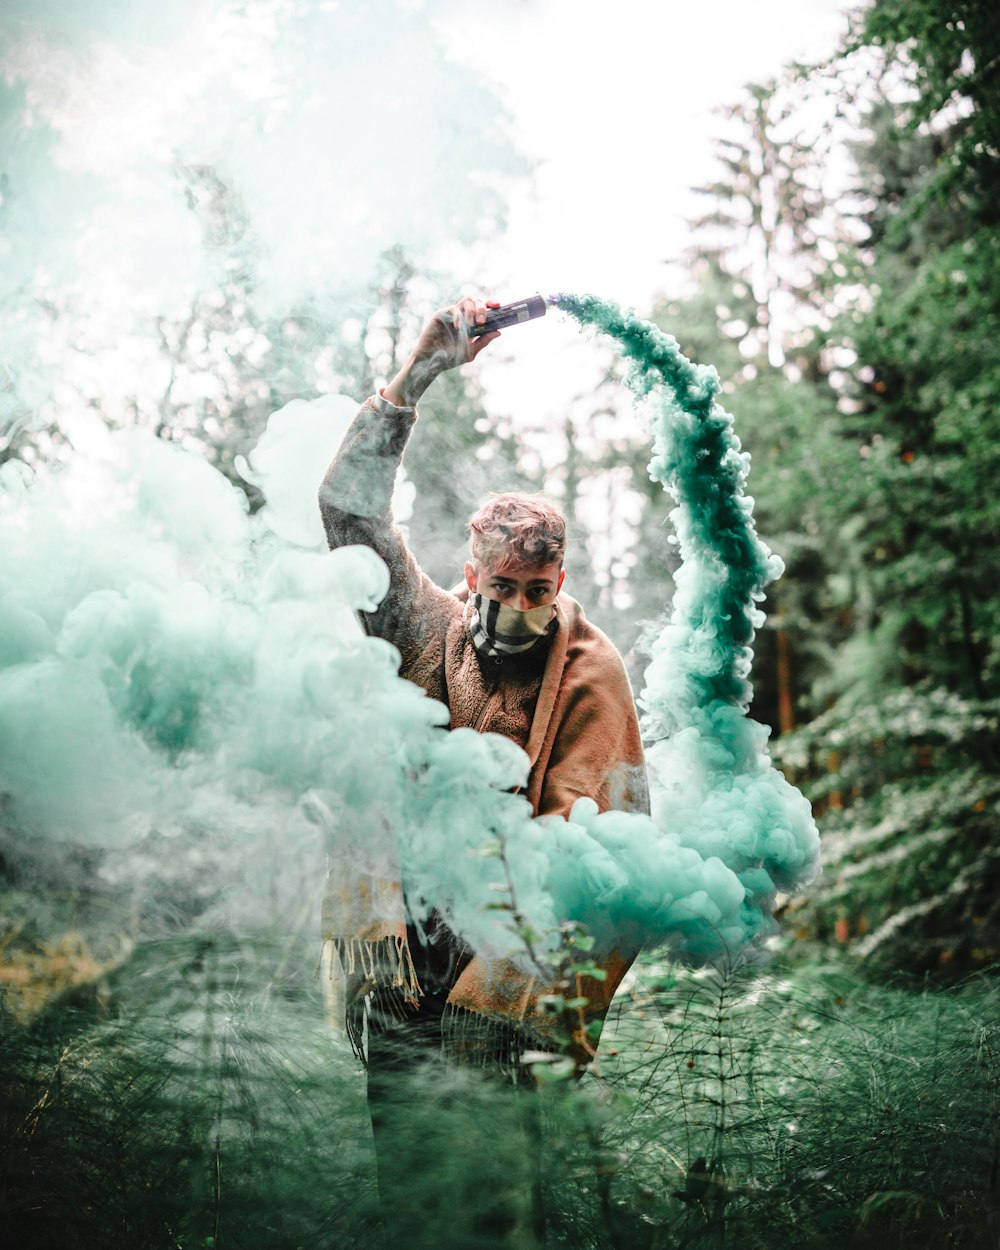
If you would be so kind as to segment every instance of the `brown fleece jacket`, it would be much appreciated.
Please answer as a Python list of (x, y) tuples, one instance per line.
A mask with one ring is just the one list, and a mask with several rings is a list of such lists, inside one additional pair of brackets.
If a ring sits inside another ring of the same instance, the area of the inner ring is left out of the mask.
[[(500, 663), (478, 656), (470, 634), (471, 604), (433, 583), (419, 568), (391, 514), (391, 497), (400, 460), (417, 415), (414, 409), (398, 409), (380, 397), (371, 397), (361, 407), (320, 487), (320, 508), (331, 548), (352, 544), (368, 545), (382, 557), (390, 572), (390, 591), (375, 612), (361, 614), (366, 630), (395, 644), (401, 655), (400, 674), (449, 707), (451, 728), (465, 727), (505, 735), (526, 750), (531, 766), (525, 792), (535, 815), (566, 814), (581, 795), (593, 798), (601, 809), (648, 810), (643, 752), (631, 690), (620, 656), (606, 635), (587, 621), (580, 605), (566, 594), (556, 600), (558, 627), (544, 653), (504, 658)], [(459, 979), (449, 1000), (451, 1005), (519, 1021), (532, 1012), (538, 987), (510, 964), (476, 959)], [(616, 956), (605, 963), (609, 975), (604, 982), (588, 981), (585, 991), (592, 1000), (588, 1015), (601, 1016), (630, 961)]]

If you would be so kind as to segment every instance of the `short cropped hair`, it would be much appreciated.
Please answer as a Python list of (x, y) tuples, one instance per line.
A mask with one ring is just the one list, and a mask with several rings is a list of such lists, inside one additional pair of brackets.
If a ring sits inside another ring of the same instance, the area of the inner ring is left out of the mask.
[(566, 546), (566, 520), (559, 508), (544, 497), (513, 492), (492, 495), (469, 521), (471, 554), (474, 561), (492, 568), (500, 567), (510, 557), (535, 569), (555, 563), (563, 564)]

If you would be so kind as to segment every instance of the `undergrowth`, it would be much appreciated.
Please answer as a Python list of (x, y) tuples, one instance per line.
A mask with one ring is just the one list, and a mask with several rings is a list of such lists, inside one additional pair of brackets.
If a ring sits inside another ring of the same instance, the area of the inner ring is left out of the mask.
[[(711, 1247), (961, 1247), (996, 1248), (1000, 1226), (1000, 988), (985, 975), (946, 990), (907, 984), (868, 985), (835, 968), (807, 964), (786, 975), (778, 968), (685, 972), (647, 960), (608, 1022), (595, 1075), (542, 1087), (548, 1245), (617, 1250)], [(54, 1250), (345, 1247), (379, 1245), (374, 1168), (361, 1071), (324, 1023), (321, 988), (268, 943), (212, 936), (141, 945), (98, 996), (54, 1002), (27, 1027), (7, 1021), (0, 1047), (4, 1080), (0, 1111), (1, 1223), (21, 1250)], [(466, 1165), (471, 1143), (489, 1141), (489, 1109), (470, 1099), (466, 1078), (425, 1087), (413, 1115), (439, 1121), (443, 1107), (455, 1127), (454, 1176)], [(428, 1178), (454, 1194), (453, 1177)]]
[(1000, 1227), (1000, 986), (983, 976), (946, 991), (929, 985), (861, 983), (842, 970), (807, 965), (790, 975), (747, 969), (678, 973), (667, 968), (646, 970), (646, 988), (617, 1016), (615, 1055), (605, 1059), (603, 1079), (624, 1109), (608, 1122), (607, 1139), (616, 1154), (615, 1199), (630, 1228), (628, 1246), (853, 1247), (996, 1247)]
[(212, 936), (148, 943), (89, 1001), (56, 1001), (28, 1028), (6, 1029), (0, 1053), (5, 1079), (0, 1110), (1, 1225), (11, 1231), (20, 1250), (90, 1250), (159, 1248), (340, 1246), (361, 1243), (371, 1226), (374, 1182), (366, 1135), (364, 1089), (353, 1062), (325, 1028), (320, 988), (282, 970), (281, 953), (265, 943)]

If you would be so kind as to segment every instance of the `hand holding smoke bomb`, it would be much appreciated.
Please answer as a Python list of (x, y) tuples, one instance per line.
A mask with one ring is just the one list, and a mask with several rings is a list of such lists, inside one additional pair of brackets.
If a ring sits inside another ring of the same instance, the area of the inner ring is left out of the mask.
[(438, 374), (471, 361), (504, 329), (545, 315), (548, 304), (556, 305), (561, 297), (536, 295), (505, 305), (466, 296), (453, 306), (436, 312), (428, 321), (413, 352), (397, 375), (383, 391), (384, 398), (399, 406), (413, 406)]
[(487, 302), (467, 296), (452, 306), (435, 312), (427, 321), (413, 351), (396, 376), (383, 391), (384, 398), (395, 405), (407, 407), (415, 405), (427, 388), (440, 373), (470, 362), (491, 342), (499, 336), (499, 329), (486, 324), (490, 312), (501, 309), (497, 301)]
[(547, 297), (537, 294), (526, 299), (503, 305), (491, 304), (483, 322), (471, 325), (468, 332), (470, 337), (477, 337), (531, 320), (545, 315), (548, 303), (555, 303), (558, 297)]

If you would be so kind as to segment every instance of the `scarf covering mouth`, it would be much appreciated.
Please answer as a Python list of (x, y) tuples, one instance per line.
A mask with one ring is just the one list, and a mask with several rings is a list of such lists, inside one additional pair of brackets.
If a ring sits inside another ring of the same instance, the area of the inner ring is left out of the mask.
[(478, 653), (491, 657), (523, 654), (534, 647), (549, 634), (556, 619), (555, 602), (526, 610), (519, 610), (475, 592), (471, 597), (473, 607), (470, 628), (473, 643)]

